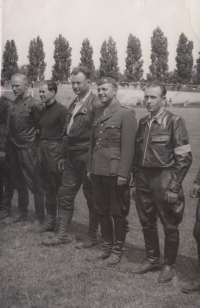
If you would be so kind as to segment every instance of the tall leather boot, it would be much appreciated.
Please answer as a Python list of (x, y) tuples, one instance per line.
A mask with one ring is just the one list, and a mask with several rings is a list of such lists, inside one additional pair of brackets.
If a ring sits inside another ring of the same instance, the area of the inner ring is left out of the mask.
[(110, 257), (113, 246), (114, 240), (113, 223), (112, 218), (110, 214), (106, 215), (99, 215), (100, 224), (101, 228), (102, 242), (103, 240), (102, 246), (102, 250), (100, 253), (92, 255), (88, 255), (86, 258), (87, 261), (91, 261), (102, 260), (106, 259)]
[(36, 230), (37, 233), (48, 232), (52, 232), (54, 231), (56, 227), (57, 213), (57, 197), (52, 195), (50, 196), (46, 196), (45, 204), (46, 210), (47, 215), (46, 216), (44, 223), (41, 227)]
[(157, 230), (153, 230), (145, 229), (143, 232), (145, 244), (146, 254), (146, 259), (144, 263), (138, 268), (132, 271), (135, 274), (144, 274), (150, 271), (152, 271), (159, 270), (160, 266), (160, 256), (159, 239)]
[(179, 244), (179, 231), (177, 230), (169, 234), (165, 234), (165, 238), (164, 257), (164, 266), (159, 276), (158, 281), (158, 282), (165, 283), (171, 281), (176, 274), (175, 268), (175, 264), (177, 256)]
[(35, 214), (36, 220), (37, 220), (42, 223), (43, 223), (45, 217), (44, 202), (44, 196), (38, 189), (35, 193), (34, 191), (34, 196), (35, 210)]
[(14, 191), (14, 187), (12, 183), (9, 183), (9, 185), (5, 185), (5, 189), (3, 202), (2, 207), (0, 211), (0, 219), (3, 219), (9, 216), (11, 208), (11, 202), (13, 197)]
[(125, 240), (127, 231), (127, 223), (126, 219), (122, 218), (114, 218), (114, 238), (114, 243), (111, 255), (107, 260), (106, 263), (107, 266), (111, 266), (116, 264), (120, 262), (122, 257), (124, 253)]
[(25, 186), (27, 185), (23, 185), (23, 186), (17, 189), (18, 193), (18, 213), (13, 217), (12, 222), (12, 223), (16, 223), (21, 221), (26, 220), (28, 214), (29, 196), (29, 192), (27, 187)]
[(86, 238), (82, 241), (76, 244), (75, 247), (78, 249), (83, 249), (81, 248), (87, 249), (85, 248), (90, 248), (98, 244), (97, 234), (99, 225), (99, 214), (93, 209), (89, 209), (89, 225), (88, 234)]
[(181, 291), (184, 293), (190, 294), (191, 293), (200, 291), (200, 242), (198, 242), (197, 245), (198, 257), (198, 261), (199, 265), (197, 279), (195, 281), (186, 283), (182, 288)]
[(61, 244), (70, 243), (72, 240), (70, 235), (69, 234), (71, 223), (73, 215), (74, 212), (66, 211), (60, 211), (59, 213), (58, 226), (55, 228), (57, 228), (57, 232), (56, 233), (53, 237), (45, 239), (42, 242), (43, 245), (48, 246), (57, 245)]

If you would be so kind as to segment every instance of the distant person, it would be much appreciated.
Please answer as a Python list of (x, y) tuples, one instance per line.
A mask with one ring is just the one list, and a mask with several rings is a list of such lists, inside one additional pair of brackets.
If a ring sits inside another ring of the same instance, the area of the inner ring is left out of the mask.
[(43, 244), (47, 246), (68, 243), (72, 241), (70, 234), (70, 228), (72, 220), (74, 214), (75, 198), (82, 184), (83, 186), (83, 192), (86, 199), (89, 213), (89, 222), (88, 235), (83, 240), (76, 244), (76, 249), (89, 248), (98, 244), (97, 234), (99, 223), (99, 216), (94, 207), (92, 195), (92, 189), (91, 184), (87, 176), (87, 162), (89, 145), (91, 132), (94, 120), (94, 113), (96, 109), (101, 104), (97, 96), (93, 94), (89, 87), (90, 81), (90, 72), (85, 66), (80, 66), (73, 69), (71, 77), (72, 88), (76, 95), (69, 107), (67, 113), (66, 121), (63, 132), (63, 136), (61, 148), (62, 157), (58, 164), (59, 168), (62, 172), (62, 179), (60, 188), (58, 192), (59, 206), (58, 223), (55, 236), (51, 238), (43, 240)]
[(67, 113), (67, 108), (58, 102), (55, 97), (57, 92), (57, 86), (55, 82), (48, 80), (50, 81), (44, 81), (40, 83), (39, 91), (40, 99), (45, 106), (42, 110), (40, 114), (39, 120), (40, 140), (37, 147), (36, 174), (38, 186), (45, 196), (45, 206), (47, 214), (45, 221), (46, 222), (35, 231), (40, 232), (54, 231), (56, 224), (58, 206), (57, 208), (57, 195), (61, 182), (62, 173), (58, 168), (58, 162), (61, 157), (59, 150), (62, 140), (62, 135)]
[(9, 123), (10, 119), (9, 106), (11, 105), (11, 101), (5, 97), (3, 95), (4, 83), (1, 79), (1, 85), (0, 108), (0, 219), (3, 219), (9, 216), (11, 207), (11, 202), (13, 197), (14, 191), (13, 179), (11, 175), (10, 169), (9, 154), (8, 156), (9, 148), (9, 142), (8, 138), (9, 130)]
[(196, 220), (193, 231), (193, 235), (197, 243), (197, 250), (199, 267), (198, 268), (197, 278), (195, 281), (186, 283), (182, 288), (182, 290), (181, 291), (185, 293), (192, 293), (198, 291), (200, 291), (200, 168), (195, 179), (193, 186), (191, 190), (191, 197), (194, 198), (198, 198), (197, 208), (196, 213)]
[(39, 114), (44, 105), (28, 94), (28, 82), (27, 77), (21, 74), (14, 74), (11, 79), (12, 90), (16, 98), (10, 109), (10, 164), (11, 170), (14, 180), (15, 187), (18, 192), (18, 212), (11, 222), (16, 223), (27, 219), (29, 199), (28, 187), (33, 194), (35, 207), (35, 217), (36, 219), (33, 224), (26, 226), (25, 230), (29, 231), (30, 229), (34, 229), (38, 227), (43, 223), (44, 217), (44, 199), (43, 195), (39, 190), (37, 184), (34, 165), (36, 157), (37, 134), (39, 127)]
[(153, 81), (147, 85), (144, 95), (146, 103), (146, 107), (149, 114), (140, 120), (137, 134), (136, 145), (136, 151), (133, 169), (133, 187), (132, 192), (135, 197), (137, 211), (143, 231), (146, 253), (146, 260), (141, 266), (132, 272), (136, 274), (144, 274), (148, 272), (160, 269), (160, 253), (157, 220), (159, 217), (163, 226), (165, 236), (164, 255), (164, 265), (158, 279), (159, 282), (164, 283), (172, 280), (175, 275), (175, 265), (179, 244), (179, 232), (178, 225), (182, 221), (184, 209), (184, 197), (182, 187), (182, 182), (190, 167), (192, 160), (191, 148), (190, 148), (188, 135), (184, 121), (181, 117), (165, 110), (163, 106), (166, 93), (165, 87), (159, 81)]
[(137, 126), (134, 110), (120, 104), (116, 97), (118, 88), (115, 80), (109, 77), (105, 77), (100, 80), (98, 87), (98, 95), (103, 105), (96, 110), (90, 145), (88, 160), (88, 176), (91, 180), (93, 193), (94, 206), (99, 215), (102, 239), (103, 238), (102, 251), (96, 255), (87, 258), (90, 260), (103, 260), (108, 259), (105, 262), (107, 266), (111, 266), (120, 262), (124, 253), (127, 228), (127, 222), (126, 217), (128, 216), (130, 205), (130, 192), (129, 181), (131, 172), (134, 153), (134, 144)]

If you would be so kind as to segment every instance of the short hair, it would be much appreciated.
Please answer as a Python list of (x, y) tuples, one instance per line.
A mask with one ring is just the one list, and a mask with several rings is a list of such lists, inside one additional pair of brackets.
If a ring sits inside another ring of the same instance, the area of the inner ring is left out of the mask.
[(154, 81), (152, 81), (148, 83), (145, 89), (148, 88), (156, 87), (160, 87), (161, 91), (161, 95), (162, 97), (166, 95), (167, 91), (164, 85), (160, 82), (156, 80)]
[(77, 75), (79, 73), (83, 73), (87, 79), (90, 79), (91, 73), (91, 71), (85, 66), (81, 66), (80, 64), (80, 66), (73, 68), (73, 71), (72, 69), (71, 75)]
[(28, 84), (28, 78), (24, 75), (20, 73), (18, 73), (14, 74), (11, 78), (11, 80), (16, 77), (22, 78), (21, 79), (25, 82), (23, 83)]
[(53, 91), (54, 90), (56, 95), (57, 91), (57, 85), (54, 81), (50, 80), (46, 80), (44, 81), (43, 81), (39, 84), (42, 86), (43, 85), (47, 85), (49, 91)]

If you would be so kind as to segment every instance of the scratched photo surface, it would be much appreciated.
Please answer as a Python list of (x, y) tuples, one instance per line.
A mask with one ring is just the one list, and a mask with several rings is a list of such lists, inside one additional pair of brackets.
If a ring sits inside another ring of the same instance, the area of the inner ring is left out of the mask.
[[(192, 44), (192, 72), (189, 80), (178, 87), (167, 81), (167, 109), (184, 118), (189, 135), (193, 158), (192, 165), (183, 182), (186, 205), (183, 220), (180, 225), (180, 243), (176, 265), (177, 275), (171, 283), (163, 284), (158, 283), (159, 272), (149, 272), (144, 275), (133, 275), (132, 270), (142, 264), (145, 259), (144, 240), (142, 230), (135, 206), (135, 202), (131, 200), (130, 212), (128, 216), (129, 230), (126, 237), (125, 252), (120, 264), (108, 268), (101, 262), (86, 262), (88, 249), (77, 250), (74, 245), (87, 234), (88, 224), (88, 210), (82, 187), (75, 199), (75, 211), (70, 232), (73, 239), (71, 243), (52, 247), (42, 246), (42, 241), (47, 235), (24, 231), (25, 222), (11, 224), (11, 218), (17, 211), (17, 191), (12, 200), (11, 216), (0, 222), (0, 307), (30, 308), (75, 307), (86, 308), (90, 307), (165, 308), (193, 308), (200, 307), (200, 296), (198, 291), (189, 296), (180, 291), (184, 283), (195, 280), (198, 270), (197, 245), (193, 237), (197, 200), (190, 197), (190, 190), (200, 166), (200, 79), (196, 84), (191, 81), (195, 79), (197, 61), (200, 57), (200, 0), (28, 0), (0, 0), (1, 58), (3, 58), (7, 42), (14, 40), (17, 54), (17, 64), (20, 71), (26, 74), (30, 62), (28, 56), (31, 41), (39, 37), (43, 45), (45, 67), (43, 75), (45, 80), (51, 80), (54, 63), (55, 40), (61, 35), (65, 38), (71, 49), (71, 62), (68, 79), (58, 84), (57, 101), (68, 107), (75, 95), (70, 82), (70, 71), (81, 63), (81, 52), (83, 41), (88, 39), (93, 51), (92, 56), (96, 77), (90, 84), (91, 91), (97, 95), (97, 82), (100, 63), (102, 44), (111, 37), (115, 46), (119, 80), (123, 80), (126, 71), (127, 45), (130, 34), (139, 39), (141, 46), (142, 75), (139, 83), (133, 82), (118, 86), (117, 98), (123, 104), (135, 109), (137, 122), (148, 113), (143, 103), (144, 95), (143, 86), (146, 82), (152, 62), (152, 50), (151, 39), (155, 30), (159, 27), (166, 39), (168, 73), (172, 75), (177, 68), (176, 63), (178, 42), (182, 33)], [(39, 101), (39, 76), (36, 82), (29, 85), (29, 93)], [(6, 80), (3, 95), (12, 100), (15, 100), (10, 81)], [(34, 221), (34, 203), (33, 196), (29, 191), (29, 220)], [(161, 253), (163, 260), (164, 246), (164, 237), (162, 225), (158, 222)], [(99, 230), (99, 245), (91, 248), (93, 253), (101, 250), (101, 235)], [(3, 68), (3, 61), (1, 61), (1, 71)]]

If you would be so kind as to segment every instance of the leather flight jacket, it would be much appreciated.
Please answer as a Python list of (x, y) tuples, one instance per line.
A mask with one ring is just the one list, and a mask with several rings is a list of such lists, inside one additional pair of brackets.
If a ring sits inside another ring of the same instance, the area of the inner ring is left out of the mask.
[(169, 190), (177, 193), (181, 188), (181, 184), (192, 162), (192, 157), (188, 134), (185, 125), (184, 121), (181, 117), (163, 109), (163, 111), (158, 118), (151, 119), (148, 115), (140, 120), (135, 143), (136, 153), (133, 166), (133, 180), (131, 185), (135, 186), (136, 179), (140, 168), (170, 168), (172, 173), (172, 178), (168, 187)]

